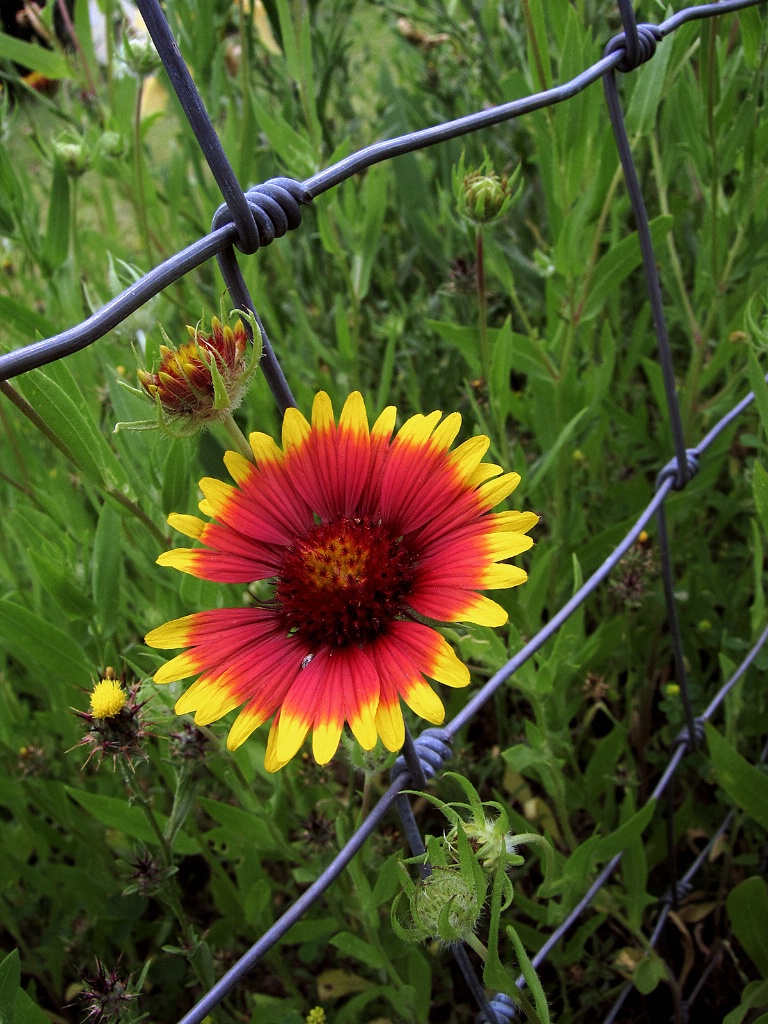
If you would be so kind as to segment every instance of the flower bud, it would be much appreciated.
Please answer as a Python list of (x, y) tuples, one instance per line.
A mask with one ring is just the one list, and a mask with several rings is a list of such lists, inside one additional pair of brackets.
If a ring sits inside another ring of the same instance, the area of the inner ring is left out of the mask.
[(487, 871), (493, 871), (501, 860), (506, 864), (515, 864), (522, 863), (523, 859), (517, 855), (512, 832), (505, 831), (499, 818), (494, 819), (486, 817), (481, 820), (475, 819), (464, 822), (463, 827), (465, 833), (482, 868)]
[(477, 168), (466, 173), (463, 154), (453, 174), (453, 189), (460, 214), (475, 225), (485, 225), (501, 218), (511, 203), (517, 199), (520, 194), (521, 188), (515, 188), (520, 172), (519, 164), (510, 177), (500, 176), (493, 168), (490, 159), (486, 153), (483, 163)]
[(475, 933), (485, 900), (485, 891), (479, 893), (474, 885), (464, 877), (459, 869), (435, 867), (432, 873), (420, 881), (410, 899), (411, 914), (416, 931), (427, 937), (435, 938), (447, 944), (463, 940)]
[(52, 148), (55, 155), (62, 163), (68, 175), (74, 178), (81, 176), (91, 165), (91, 153), (86, 149), (85, 141), (70, 134), (65, 134), (53, 141)]
[(504, 210), (508, 200), (508, 196), (506, 179), (501, 179), (495, 172), (484, 174), (476, 171), (465, 176), (463, 181), (464, 195), (464, 213), (469, 219), (479, 223), (487, 223), (498, 218)]
[(102, 156), (111, 160), (120, 160), (126, 155), (127, 147), (125, 136), (120, 132), (108, 130), (104, 132), (98, 140), (98, 149)]
[[(248, 334), (242, 320), (237, 320), (233, 329), (213, 316), (210, 335), (199, 327), (186, 327), (191, 340), (177, 347), (173, 346), (165, 331), (161, 330), (167, 344), (160, 346), (160, 364), (156, 371), (138, 370), (138, 378), (142, 391), (131, 389), (155, 401), (158, 412), (157, 423), (146, 422), (118, 424), (115, 429), (126, 428), (140, 429), (155, 425), (160, 427), (173, 436), (188, 436), (212, 421), (224, 418), (239, 406), (256, 371), (261, 353), (261, 345), (253, 345), (251, 357), (247, 358)], [(252, 319), (252, 326), (257, 329), (256, 321)]]
[(120, 58), (127, 67), (139, 78), (147, 78), (156, 72), (161, 66), (161, 59), (148, 33), (142, 32), (124, 34), (120, 50)]

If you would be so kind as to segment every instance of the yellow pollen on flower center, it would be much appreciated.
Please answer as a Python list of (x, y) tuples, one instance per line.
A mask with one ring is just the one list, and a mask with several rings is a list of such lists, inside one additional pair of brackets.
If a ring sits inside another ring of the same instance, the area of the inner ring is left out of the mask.
[(340, 586), (351, 586), (365, 582), (369, 551), (360, 544), (351, 543), (334, 539), (330, 539), (314, 548), (304, 551), (304, 563), (307, 574), (307, 582), (320, 590), (328, 589)]
[(408, 546), (382, 523), (366, 519), (341, 517), (330, 522), (317, 524), (289, 550), (279, 573), (276, 594), (281, 616), (288, 630), (294, 631), (315, 644), (341, 647), (351, 644), (363, 644), (382, 634), (390, 622), (403, 613), (415, 572), (415, 559)]

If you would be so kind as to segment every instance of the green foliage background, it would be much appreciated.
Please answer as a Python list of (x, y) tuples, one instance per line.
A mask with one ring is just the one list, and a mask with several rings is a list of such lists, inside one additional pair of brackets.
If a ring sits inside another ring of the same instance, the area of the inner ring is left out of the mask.
[[(174, 285), (112, 335), (79, 354), (13, 381), (0, 402), (0, 690), (0, 816), (0, 948), (9, 955), (0, 968), (0, 1019), (74, 1021), (83, 1015), (73, 1002), (94, 957), (136, 978), (149, 963), (137, 1006), (154, 1020), (175, 1020), (320, 872), (386, 782), (381, 763), (362, 767), (352, 748), (324, 771), (302, 757), (273, 778), (263, 771), (264, 729), (233, 756), (224, 750), (225, 726), (204, 730), (205, 756), (184, 758), (172, 709), (177, 691), (147, 682), (160, 660), (141, 643), (148, 629), (189, 611), (242, 602), (242, 591), (168, 573), (153, 564), (167, 538), (166, 513), (194, 511), (200, 475), (220, 475), (226, 438), (214, 431), (184, 442), (113, 430), (115, 422), (146, 418), (148, 408), (117, 383), (134, 380), (134, 349), (147, 369), (157, 360), (160, 320), (171, 338), (218, 310), (224, 286), (212, 262)], [(401, 413), (461, 410), (464, 435), (489, 433), (494, 460), (521, 473), (520, 503), (542, 514), (525, 586), (506, 595), (510, 627), (449, 633), (480, 683), (536, 632), (610, 552), (647, 501), (672, 447), (636, 237), (599, 82), (566, 103), (478, 134), (381, 164), (316, 200), (298, 230), (240, 265), (303, 411), (322, 387), (339, 407), (351, 389), (362, 390), (371, 416), (393, 402)], [(536, 853), (512, 871), (516, 899), (506, 915), (532, 953), (585, 892), (599, 867), (626, 846), (621, 870), (551, 959), (542, 977), (555, 1020), (579, 1022), (606, 1010), (627, 976), (636, 980), (624, 1020), (669, 1011), (719, 949), (723, 958), (698, 1003), (738, 1024), (768, 1002), (765, 950), (754, 916), (766, 893), (757, 876), (765, 840), (765, 776), (753, 767), (768, 727), (764, 654), (731, 694), (707, 749), (692, 755), (672, 798), (678, 859), (684, 869), (734, 801), (742, 809), (657, 958), (643, 958), (656, 899), (668, 882), (664, 815), (637, 814), (657, 780), (681, 721), (653, 537), (509, 684), (462, 739), (453, 767), (505, 807), (513, 830), (550, 835), (557, 883), (543, 899)], [(759, 401), (711, 447), (695, 480), (668, 502), (681, 622), (695, 708), (701, 710), (765, 626), (764, 558), (768, 503), (765, 483), (768, 209), (765, 14), (752, 7), (738, 15), (688, 24), (662, 43), (652, 61), (621, 81), (630, 136), (652, 222), (688, 444), (693, 444), (751, 387)], [(241, 182), (253, 184), (281, 174), (302, 178), (365, 145), (565, 82), (595, 61), (619, 26), (613, 5), (602, 0), (421, 3), (272, 0), (259, 21), (226, 0), (173, 0), (166, 14)], [(0, 151), (0, 340), (9, 349), (76, 324), (142, 272), (206, 233), (220, 198), (162, 72), (150, 83), (125, 72), (113, 44), (98, 61), (84, 3), (75, 8), (79, 51), (22, 51), (0, 36), (4, 81)], [(388, 826), (362, 851), (329, 896), (295, 927), (214, 1019), (299, 1022), (319, 1003), (331, 1022), (472, 1020), (476, 1011), (439, 948), (405, 945), (391, 928), (389, 909), (401, 887), (401, 840)], [(108, 665), (140, 683), (151, 734), (134, 773), (83, 764), (83, 723), (71, 714)], [(474, 270), (476, 233), (457, 213), (452, 180), (461, 156), (469, 169), (488, 159), (501, 175), (520, 167), (521, 196), (483, 236), (490, 366), (483, 366)], [(243, 428), (278, 433), (279, 416), (261, 379), (236, 415)], [(57, 88), (36, 94), (19, 82), (12, 57), (58, 80)], [(74, 177), (57, 142), (81, 145), (87, 169)], [(640, 0), (638, 17), (659, 22), (662, 5)], [(439, 812), (422, 805), (423, 828), (442, 829)], [(158, 873), (147, 887), (135, 873), (149, 859)], [(502, 936), (502, 959), (514, 969), (516, 951)], [(450, 693), (449, 716), (467, 699)]]

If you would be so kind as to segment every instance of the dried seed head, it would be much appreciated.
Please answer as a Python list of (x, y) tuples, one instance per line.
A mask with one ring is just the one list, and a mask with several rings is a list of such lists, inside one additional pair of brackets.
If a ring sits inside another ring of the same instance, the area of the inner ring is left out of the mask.
[(126, 1019), (131, 1004), (136, 998), (136, 993), (130, 990), (130, 978), (124, 981), (118, 973), (117, 967), (110, 971), (97, 958), (95, 971), (84, 972), (82, 977), (83, 987), (77, 998), (85, 1013), (84, 1024), (117, 1024)]

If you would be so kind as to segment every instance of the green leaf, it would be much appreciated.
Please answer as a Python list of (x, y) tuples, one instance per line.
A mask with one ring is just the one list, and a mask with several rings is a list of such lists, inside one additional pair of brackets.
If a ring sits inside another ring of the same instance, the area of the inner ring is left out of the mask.
[(646, 805), (634, 814), (616, 830), (608, 836), (600, 838), (594, 847), (593, 856), (594, 860), (608, 861), (615, 855), (627, 849), (631, 842), (639, 837), (648, 825), (653, 816), (656, 804), (656, 800), (650, 800)]
[(14, 950), (6, 956), (0, 964), (0, 1024), (14, 1024), (16, 1000), (20, 987), (20, 964), (18, 950)]
[(384, 970), (387, 966), (386, 957), (370, 943), (363, 941), (360, 937), (348, 932), (341, 932), (330, 939), (330, 943), (347, 955), (359, 961), (376, 970)]
[(753, 492), (756, 510), (764, 532), (768, 536), (768, 473), (758, 461), (755, 461), (753, 468), (753, 476), (752, 480)]
[(69, 684), (82, 686), (88, 683), (93, 667), (81, 647), (72, 637), (50, 621), (41, 618), (25, 608), (8, 600), (2, 600), (0, 604), (0, 645), (32, 673), (38, 675), (42, 687), (47, 677)]
[(69, 249), (70, 231), (70, 188), (69, 177), (62, 161), (57, 158), (54, 164), (45, 238), (43, 245), (42, 258), (50, 269), (56, 269), (66, 261)]
[[(615, 293), (619, 286), (642, 262), (639, 240), (636, 232), (612, 245), (610, 251), (597, 263), (592, 278), (590, 290), (585, 301), (580, 320), (584, 322), (596, 316), (602, 311), (609, 296)], [(673, 220), (672, 215), (660, 215), (650, 222), (651, 237), (654, 247), (658, 246), (672, 226)]]
[(719, 784), (737, 805), (764, 828), (768, 831), (768, 778), (760, 769), (749, 764), (710, 724), (706, 722), (706, 733), (714, 770)]
[(768, 980), (768, 930), (766, 926), (768, 919), (768, 887), (762, 877), (754, 876), (740, 883), (728, 895), (726, 904), (732, 928), (737, 938), (764, 979)]
[(617, 765), (622, 754), (627, 748), (627, 731), (622, 725), (618, 725), (606, 736), (600, 738), (583, 774), (583, 786), (588, 806), (596, 808), (598, 799), (609, 787), (613, 789)]
[(550, 1020), (548, 1004), (543, 988), (536, 972), (532, 965), (521, 940), (515, 929), (511, 925), (506, 927), (506, 933), (512, 942), (521, 971), (534, 998), (534, 1002), (540, 1024), (547, 1024)]
[(106, 502), (101, 508), (93, 545), (91, 572), (93, 599), (96, 609), (96, 618), (102, 636), (111, 636), (119, 625), (120, 617), (122, 551), (121, 543), (122, 537), (121, 516)]
[(533, 492), (535, 488), (547, 474), (554, 464), (560, 451), (575, 433), (576, 428), (583, 418), (590, 410), (585, 406), (566, 424), (554, 444), (548, 451), (545, 457), (535, 463), (535, 467), (528, 480), (527, 486), (529, 494)]
[(197, 802), (222, 828), (207, 833), (209, 838), (220, 838), (235, 846), (264, 851), (274, 850), (276, 845), (268, 824), (260, 818), (239, 808), (205, 797), (200, 797)]
[(34, 340), (38, 337), (47, 338), (57, 333), (58, 328), (52, 323), (35, 310), (12, 298), (0, 295), (0, 321), (15, 328), (26, 340)]
[(18, 389), (53, 433), (63, 444), (77, 467), (91, 480), (105, 486), (124, 486), (127, 482), (124, 471), (99, 430), (72, 374), (64, 364), (60, 362), (47, 370), (37, 369), (24, 374), (15, 381)]
[(526, 26), (529, 32), (528, 41), (528, 61), (531, 77), (537, 90), (552, 88), (552, 72), (549, 54), (549, 40), (544, 15), (544, 7), (543, 0), (529, 0), (530, 23)]
[[(97, 820), (109, 828), (116, 830), (147, 844), (158, 845), (160, 841), (141, 806), (128, 804), (126, 800), (79, 790), (68, 786), (66, 790), (69, 796), (79, 804)], [(189, 855), (199, 853), (199, 843), (183, 833), (178, 833), (172, 846), (175, 853)], [(162, 834), (167, 824), (167, 817), (157, 811), (152, 811)]]
[(755, 402), (763, 431), (768, 435), (768, 384), (765, 379), (764, 372), (760, 365), (754, 352), (751, 348), (748, 353), (748, 373), (750, 386), (754, 394)]
[(673, 41), (667, 38), (658, 45), (653, 61), (646, 62), (634, 77), (634, 89), (626, 114), (627, 131), (630, 135), (641, 134), (645, 135), (652, 129), (660, 102), (665, 94), (665, 81), (668, 67), (673, 48)]
[[(723, 1017), (723, 1024), (741, 1024), (750, 1010), (761, 1007), (768, 1006), (768, 980), (750, 982), (744, 989), (740, 1005)], [(763, 1014), (751, 1024), (768, 1024), (768, 1014)]]
[(17, 39), (0, 31), (0, 57), (14, 62), (29, 70), (38, 72), (48, 78), (54, 80), (67, 77), (72, 73), (67, 61), (61, 54), (51, 51), (40, 46)]
[(763, 19), (756, 7), (750, 7), (737, 13), (741, 31), (745, 64), (751, 70), (757, 70), (759, 66), (759, 56), (764, 37)]
[[(25, 990), (20, 988), (17, 994), (15, 1008), (15, 1015), (13, 1019), (13, 1024), (50, 1024), (50, 1019), (47, 1015), (32, 999)], [(0, 1023), (5, 1024), (5, 1020), (2, 1016), (2, 1008), (0, 1004)]]
[(667, 975), (665, 962), (655, 954), (650, 954), (639, 961), (632, 975), (633, 984), (641, 994), (647, 995), (654, 991), (660, 981), (664, 980)]

